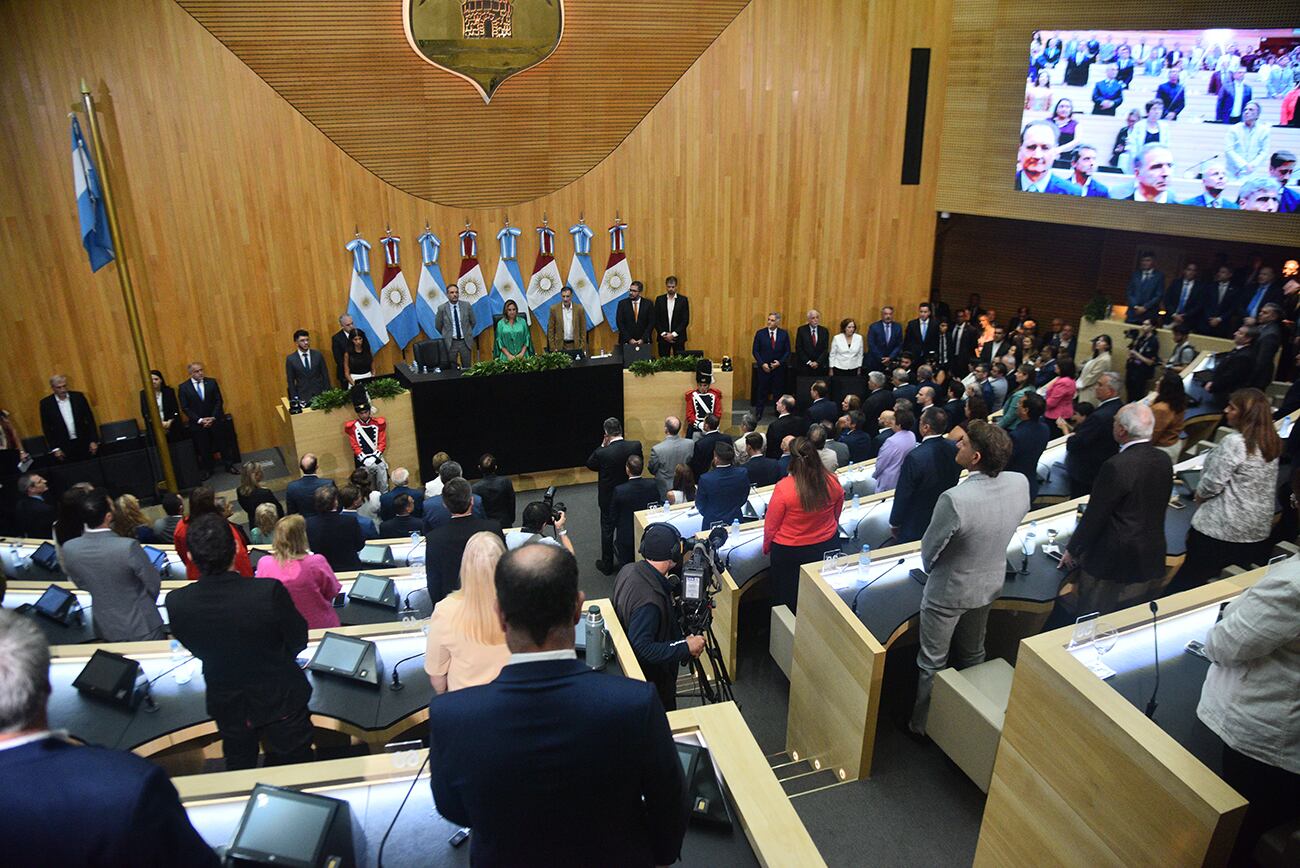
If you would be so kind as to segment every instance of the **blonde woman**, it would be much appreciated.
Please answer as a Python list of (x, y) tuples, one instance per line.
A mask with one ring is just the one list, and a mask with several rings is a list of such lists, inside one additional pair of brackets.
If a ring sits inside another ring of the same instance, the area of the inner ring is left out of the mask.
[(274, 526), (271, 555), (261, 558), (256, 569), (256, 576), (276, 579), (284, 584), (299, 612), (306, 621), (309, 630), (340, 626), (339, 616), (333, 607), (333, 601), (341, 589), (341, 584), (325, 557), (309, 551), (305, 519), (301, 515), (293, 514), (279, 520)]
[(256, 507), (252, 520), (253, 525), (250, 534), (251, 545), (267, 545), (273, 542), (275, 528), (279, 518), (275, 504), (263, 503)]
[(438, 603), (430, 619), (425, 667), (436, 693), (490, 683), (511, 658), (496, 608), (494, 574), (497, 563), (505, 551), (504, 543), (495, 533), (479, 532), (471, 537), (465, 547), (460, 570), (461, 588)]
[(119, 536), (134, 539), (142, 544), (157, 544), (158, 539), (142, 510), (137, 497), (124, 493), (113, 502), (112, 530)]

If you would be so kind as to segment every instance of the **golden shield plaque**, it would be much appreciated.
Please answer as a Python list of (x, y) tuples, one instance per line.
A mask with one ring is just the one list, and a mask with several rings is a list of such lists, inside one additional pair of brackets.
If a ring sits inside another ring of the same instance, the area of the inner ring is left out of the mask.
[(558, 45), (563, 31), (563, 0), (403, 0), (405, 32), (409, 44), (425, 61), (469, 81), (488, 102), (496, 89), (509, 77), (537, 65), (550, 56)]

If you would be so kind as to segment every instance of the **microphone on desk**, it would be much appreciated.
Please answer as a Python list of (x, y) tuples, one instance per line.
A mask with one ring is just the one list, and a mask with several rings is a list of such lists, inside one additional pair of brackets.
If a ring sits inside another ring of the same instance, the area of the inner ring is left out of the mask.
[(1145, 710), (1146, 716), (1151, 720), (1157, 707), (1157, 698), (1160, 680), (1160, 674), (1157, 627), (1158, 615), (1158, 604), (1153, 600), (1148, 604), (1153, 617), (1152, 626), (1153, 643), (1155, 664), (1155, 684)]
[(389, 689), (395, 693), (404, 689), (404, 684), (400, 681), (399, 668), (401, 664), (420, 657), (424, 656), (425, 650), (421, 652), (411, 655), (398, 661), (392, 668), (392, 677)]
[(905, 563), (906, 558), (900, 557), (894, 562), (890, 564), (875, 577), (864, 585), (862, 589), (859, 590), (859, 594), (871, 587), (875, 583), (897, 567)]

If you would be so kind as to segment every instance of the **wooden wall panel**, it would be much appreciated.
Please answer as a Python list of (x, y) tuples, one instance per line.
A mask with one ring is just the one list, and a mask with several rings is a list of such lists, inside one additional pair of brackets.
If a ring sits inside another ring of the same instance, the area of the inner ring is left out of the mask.
[[(26, 432), (36, 429), (36, 404), (49, 374), (60, 369), (90, 395), (102, 420), (138, 413), (130, 347), (112, 265), (92, 275), (80, 246), (69, 170), (67, 116), (83, 74), (100, 100), (129, 253), (141, 296), (151, 363), (176, 381), (191, 358), (202, 358), (222, 384), (246, 449), (283, 441), (272, 407), (284, 392), (283, 362), (294, 328), (309, 327), (320, 347), (345, 305), (349, 265), (343, 247), (357, 224), (374, 244), (388, 222), (404, 239), (408, 279), (415, 280), (415, 237), (427, 220), (445, 241), (470, 217), (483, 236), (498, 230), (507, 209), (453, 210), (422, 201), (384, 183), (353, 161), (171, 0), (106, 0), (93, 4), (53, 0), (39, 4), (0, 4), (0, 24), (9, 35), (0, 60), (0, 190), (0, 257), (8, 280), (0, 311), (11, 330), (0, 356), (9, 374), (0, 385), (0, 399)], [(631, 269), (655, 294), (672, 272), (694, 303), (690, 343), (714, 357), (736, 356), (736, 393), (748, 394), (750, 338), (769, 308), (784, 311), (792, 327), (813, 304), (830, 324), (850, 315), (865, 324), (886, 301), (909, 308), (929, 293), (938, 136), (926, 136), (921, 186), (899, 185), (907, 63), (911, 46), (933, 47), (932, 95), (944, 77), (948, 2), (753, 0), (611, 155), (590, 172), (558, 192), (507, 210), (515, 225), (569, 225), (582, 211), (598, 233), (594, 259), (601, 268), (608, 249), (603, 229), (619, 209), (630, 226), (627, 251)], [(528, 230), (520, 258), (531, 264), (536, 237)], [(381, 371), (398, 357), (390, 346), (377, 355)], [(609, 347), (613, 336), (602, 325), (591, 342)], [(559, 257), (566, 273), (572, 247), (562, 238)], [(932, 130), (942, 108), (934, 98), (928, 111)], [(455, 256), (445, 255), (444, 272), (455, 270)], [(484, 269), (495, 271), (494, 243)]]
[(937, 204), (940, 209), (969, 214), (1042, 220), (1077, 225), (1277, 244), (1294, 242), (1297, 221), (1264, 214), (1223, 215), (1190, 208), (1140, 208), (1122, 201), (1091, 201), (1086, 209), (1063, 197), (1026, 195), (1011, 189), (1024, 95), (1029, 40), (1036, 29), (1063, 30), (1258, 28), (1290, 28), (1296, 25), (1295, 5), (1262, 0), (1226, 4), (1213, 0), (1153, 0), (1143, 3), (1120, 0), (1045, 4), (1031, 0), (955, 0), (952, 13), (950, 65), (943, 114), (942, 157)]

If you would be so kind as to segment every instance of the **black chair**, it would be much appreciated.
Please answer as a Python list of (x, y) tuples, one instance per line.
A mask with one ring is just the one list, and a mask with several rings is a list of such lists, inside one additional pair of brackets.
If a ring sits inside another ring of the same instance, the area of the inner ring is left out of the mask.
[(101, 442), (108, 443), (123, 440), (138, 438), (141, 434), (138, 422), (135, 418), (104, 423), (100, 427)]
[(23, 450), (33, 456), (38, 456), (43, 455), (49, 452), (47, 441), (43, 435), (35, 435), (28, 437), (22, 438)]
[(416, 365), (422, 369), (434, 370), (436, 368), (449, 369), (451, 365), (451, 357), (445, 340), (441, 339), (423, 340), (416, 344), (414, 350), (414, 357)]

